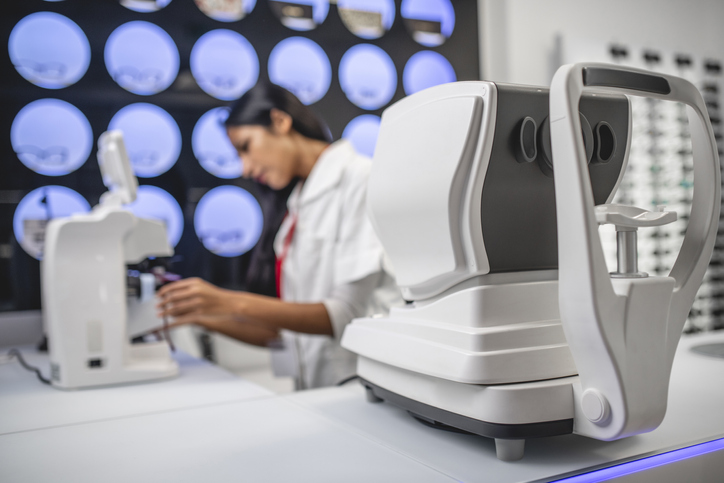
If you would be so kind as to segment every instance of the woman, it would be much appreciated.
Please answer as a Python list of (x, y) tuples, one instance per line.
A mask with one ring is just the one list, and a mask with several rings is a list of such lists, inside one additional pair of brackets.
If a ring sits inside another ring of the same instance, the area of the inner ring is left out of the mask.
[(174, 317), (173, 325), (196, 324), (251, 344), (277, 348), (272, 353), (276, 367), (293, 367), (291, 372), (299, 389), (331, 385), (355, 373), (355, 356), (338, 345), (344, 328), (353, 318), (386, 311), (391, 304), (401, 300), (393, 279), (385, 269), (383, 250), (366, 216), (365, 196), (370, 160), (356, 153), (349, 142), (343, 140), (330, 144), (328, 131), (315, 115), (292, 94), (278, 86), (262, 83), (250, 90), (233, 106), (226, 122), (227, 135), (243, 159), (243, 175), (278, 190), (299, 179), (287, 202), (288, 212), (276, 236), (274, 247), (277, 257), (277, 285), (280, 299), (244, 292), (223, 289), (197, 278), (185, 279), (163, 287), (158, 293), (160, 315)]

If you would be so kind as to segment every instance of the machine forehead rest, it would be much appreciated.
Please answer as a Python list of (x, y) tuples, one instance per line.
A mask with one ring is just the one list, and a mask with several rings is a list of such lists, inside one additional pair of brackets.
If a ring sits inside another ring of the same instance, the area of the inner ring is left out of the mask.
[(584, 86), (589, 87), (608, 87), (623, 88), (645, 92), (667, 95), (671, 93), (670, 85), (666, 79), (658, 75), (605, 68), (595, 67), (587, 67), (582, 70), (583, 82)]

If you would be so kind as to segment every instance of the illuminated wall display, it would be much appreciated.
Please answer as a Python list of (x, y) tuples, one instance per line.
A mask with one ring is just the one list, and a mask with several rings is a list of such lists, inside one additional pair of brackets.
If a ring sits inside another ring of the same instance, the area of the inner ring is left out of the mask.
[(284, 40), (275, 46), (269, 57), (268, 69), (270, 81), (284, 87), (291, 91), (305, 104), (311, 104), (322, 98), (328, 91), (331, 81), (331, 67), (327, 56), (319, 45), (308, 39), (301, 37), (292, 37)]
[(256, 0), (226, 0), (222, 1), (216, 0), (195, 0), (195, 3), (200, 10), (209, 17), (215, 20), (223, 22), (232, 22), (240, 20), (250, 13), (254, 8), (256, 4)]
[(339, 78), (342, 89), (350, 101), (361, 108), (371, 110), (378, 109), (389, 103), (395, 92), (397, 84), (397, 76), (395, 66), (388, 54), (380, 48), (369, 44), (359, 44), (349, 49), (341, 59), (339, 69)]
[(168, 240), (171, 246), (175, 247), (178, 243), (181, 237), (183, 231), (184, 225), (183, 213), (178, 203), (172, 195), (160, 188), (148, 185), (142, 185), (138, 187), (136, 201), (124, 207), (140, 218), (153, 219), (163, 222), (166, 227)]
[(191, 139), (193, 152), (202, 167), (211, 174), (223, 179), (239, 178), (242, 173), (242, 162), (236, 150), (230, 142), (223, 124), (228, 116), (229, 108), (222, 107), (210, 110), (201, 117), (194, 128)]
[(155, 177), (165, 172), (175, 164), (181, 151), (181, 133), (174, 119), (164, 110), (157, 106), (146, 103), (136, 103), (123, 108), (114, 115), (108, 127), (109, 130), (122, 130), (126, 147), (134, 172), (136, 176), (146, 178)]
[(120, 0), (120, 4), (125, 7), (133, 11), (145, 13), (158, 11), (168, 5), (173, 0)]
[(104, 56), (107, 70), (113, 79), (123, 88), (138, 95), (152, 95), (167, 89), (176, 78), (179, 68), (179, 55), (177, 47), (171, 37), (161, 28), (151, 23), (142, 21), (133, 21), (120, 26), (110, 35), (105, 46)]
[[(243, 288), (275, 296), (273, 257), (271, 243), (286, 208), (286, 197), (292, 188), (274, 191), (241, 176), (244, 164), (222, 128), (229, 106), (262, 79), (287, 87), (327, 123), (333, 141), (345, 137), (359, 153), (373, 156), (382, 110), (412, 91), (450, 79), (471, 80), (479, 79), (478, 2), (438, 0), (67, 0), (0, 1), (0, 17), (5, 21), (7, 54), (0, 57), (0, 104), (5, 114), (5, 135), (0, 137), (0, 305), (0, 310), (41, 310), (39, 261), (27, 255), (15, 240), (13, 216), (23, 196), (41, 186), (54, 185), (73, 189), (94, 205), (105, 190), (95, 157), (97, 136), (109, 129), (121, 129), (134, 171), (141, 185), (132, 208), (139, 216), (164, 220), (176, 254), (167, 261), (169, 270), (184, 277), (201, 277), (224, 288)], [(192, 214), (202, 215), (207, 206), (221, 213), (212, 223), (192, 221)], [(454, 70), (421, 55), (419, 51), (433, 51), (447, 59)], [(42, 237), (43, 221), (28, 222), (31, 237)], [(256, 213), (252, 223), (229, 221), (242, 212)], [(231, 191), (214, 202), (216, 189), (227, 185)], [(420, 41), (442, 45), (431, 49), (414, 41)], [(266, 218), (262, 224), (258, 201)], [(247, 274), (249, 266), (261, 268)]]
[(230, 100), (237, 99), (257, 82), (259, 71), (259, 63), (257, 55), (252, 45), (242, 36), (234, 31), (223, 29), (218, 29), (207, 33), (200, 37), (192, 49), (190, 59), (191, 72), (201, 88), (213, 97), (223, 100)]
[(380, 117), (370, 114), (366, 114), (354, 118), (345, 128), (342, 137), (348, 139), (353, 145), (358, 152), (372, 158), (378, 135), (380, 123)]
[(89, 156), (93, 145), (93, 136), (90, 124), (81, 111), (67, 102), (55, 99), (42, 99), (33, 102), (22, 108), (13, 121), (10, 134), (11, 142), (19, 160), (27, 167), (40, 174), (50, 176), (61, 176), (73, 172), (85, 163)]
[(78, 213), (85, 213), (90, 211), (90, 206), (83, 196), (71, 189), (61, 186), (48, 185), (34, 190), (27, 194), (19, 203), (13, 216), (13, 229), (16, 240), (27, 253), (38, 260), (42, 258), (45, 236), (45, 229), (49, 220), (60, 217), (65, 217)]
[(329, 0), (303, 0), (285, 1), (269, 0), (269, 4), (272, 10), (284, 26), (297, 31), (306, 31), (314, 29), (326, 19), (329, 9)]
[(401, 13), (405, 26), (415, 41), (425, 46), (432, 47), (441, 45), (451, 36), (455, 26), (455, 12), (450, 0), (402, 0)]
[(258, 202), (249, 192), (239, 187), (226, 185), (215, 188), (206, 193), (198, 203), (194, 217), (194, 225), (197, 236), (206, 248), (213, 253), (225, 257), (233, 257), (241, 255), (252, 249), (260, 237), (263, 225), (263, 215)]
[(39, 12), (27, 16), (15, 25), (9, 37), (8, 48), (10, 58), (18, 73), (30, 82), (41, 87), (49, 89), (60, 89), (76, 83), (87, 71), (90, 61), (90, 45), (84, 33), (77, 24), (65, 16), (49, 12)]
[(439, 53), (431, 51), (422, 51), (413, 55), (406, 64), (403, 73), (403, 87), (406, 95), (410, 95), (421, 90), (437, 85), (456, 81), (455, 71), (449, 61)]
[(354, 34), (359, 37), (365, 39), (373, 39), (378, 38), (385, 34), (391, 27), (395, 18), (395, 5), (394, 0), (338, 0), (337, 5), (338, 11), (341, 18), (346, 27)]

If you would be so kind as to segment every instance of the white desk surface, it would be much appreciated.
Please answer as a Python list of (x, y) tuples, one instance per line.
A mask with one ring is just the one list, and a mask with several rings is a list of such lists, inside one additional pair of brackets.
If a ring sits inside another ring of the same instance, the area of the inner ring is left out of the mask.
[[(516, 482), (546, 480), (560, 475), (687, 446), (695, 443), (724, 437), (724, 361), (691, 353), (690, 346), (702, 342), (724, 342), (724, 333), (683, 339), (674, 365), (668, 413), (661, 427), (651, 433), (608, 443), (571, 435), (527, 441), (524, 460), (507, 464), (496, 459), (493, 440), (435, 430), (417, 423), (404, 412), (388, 404), (367, 404), (361, 387), (353, 382), (344, 387), (296, 393), (291, 395), (216, 401), (212, 404), (162, 409), (129, 415), (90, 419), (85, 423), (61, 425), (0, 435), (0, 482), (72, 481), (76, 482), (185, 481), (416, 481)], [(78, 396), (77, 403), (85, 405), (95, 391), (68, 393), (45, 393), (48, 398), (63, 394)], [(116, 394), (129, 404), (134, 403), (124, 391), (141, 391), (143, 386), (118, 387)], [(15, 393), (11, 388), (0, 394), (0, 418), (7, 414), (6, 396)], [(202, 392), (204, 381), (187, 384), (186, 392)], [(212, 390), (233, 392), (232, 385), (221, 387), (211, 383)], [(51, 408), (51, 404), (39, 396), (35, 404)], [(216, 381), (227, 374), (217, 368)], [(183, 373), (177, 383), (189, 382)], [(27, 380), (38, 384), (31, 373)], [(27, 412), (16, 406), (13, 412)], [(57, 411), (74, 411), (66, 407)]]
[(275, 397), (82, 424), (0, 436), (0, 480), (4, 483), (67, 482), (71, 483), (188, 482), (366, 482), (385, 481), (408, 482), (454, 482), (452, 478), (346, 429), (321, 415), (303, 408), (280, 397)]
[[(27, 371), (16, 361), (0, 365), (0, 435), (10, 433), (133, 416), (236, 401), (261, 397), (271, 397), (273, 393), (255, 384), (243, 380), (205, 361), (177, 352), (174, 356), (180, 365), (180, 374), (175, 378), (132, 385), (64, 391), (42, 384), (33, 372)], [(45, 377), (49, 377), (49, 357), (27, 346), (20, 349), (29, 364), (40, 368)], [(7, 348), (0, 351), (3, 355), (7, 352)]]

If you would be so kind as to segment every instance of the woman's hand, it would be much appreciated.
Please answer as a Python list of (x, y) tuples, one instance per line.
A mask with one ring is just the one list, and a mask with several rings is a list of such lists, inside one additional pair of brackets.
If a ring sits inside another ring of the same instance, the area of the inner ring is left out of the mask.
[(234, 313), (235, 299), (240, 293), (220, 288), (199, 278), (188, 278), (163, 286), (157, 293), (158, 302), (157, 307), (160, 317), (169, 316), (178, 317), (186, 315), (229, 315)]

